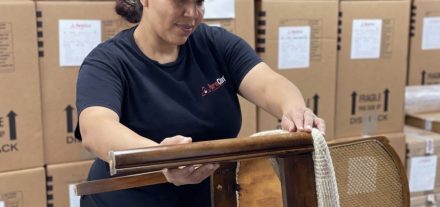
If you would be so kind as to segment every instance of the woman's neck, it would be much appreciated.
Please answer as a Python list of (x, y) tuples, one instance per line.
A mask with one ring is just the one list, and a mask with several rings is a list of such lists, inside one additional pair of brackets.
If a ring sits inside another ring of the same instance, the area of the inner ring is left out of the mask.
[(143, 25), (139, 24), (139, 26), (135, 29), (134, 34), (134, 38), (136, 43), (142, 52), (148, 57), (153, 60), (157, 61), (162, 64), (173, 62), (177, 59), (179, 51), (179, 46), (171, 44), (162, 39), (159, 35), (156, 34), (152, 28), (147, 26), (148, 25)]

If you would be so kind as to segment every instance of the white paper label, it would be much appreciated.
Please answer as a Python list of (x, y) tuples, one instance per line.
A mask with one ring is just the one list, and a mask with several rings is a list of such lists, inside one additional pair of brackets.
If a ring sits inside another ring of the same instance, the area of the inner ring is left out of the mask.
[(221, 27), (223, 26), (219, 23), (209, 23), (206, 25), (210, 26), (217, 27)]
[(310, 26), (300, 26), (296, 27), (279, 27), (279, 39), (278, 62), (278, 68), (281, 69), (307, 68), (310, 66), (310, 60), (311, 30)]
[(101, 20), (59, 20), (59, 53), (60, 65), (61, 67), (80, 66), (83, 61), (90, 51), (98, 45), (101, 41)]
[(80, 207), (80, 196), (77, 196), (75, 193), (75, 184), (69, 184), (69, 200), (70, 206), (68, 207)]
[(409, 183), (410, 192), (417, 192), (433, 190), (434, 188), (436, 172), (437, 158), (438, 156), (435, 155), (431, 156), (412, 157), (411, 160), (410, 174)]
[(425, 17), (423, 21), (423, 25), (422, 46), (422, 50), (429, 50), (440, 49), (440, 17)]
[(352, 29), (351, 54), (351, 59), (376, 59), (380, 57), (381, 40), (382, 24), (382, 19), (359, 19), (357, 20), (353, 20)]
[(5, 205), (4, 201), (0, 201), (0, 207), (5, 207)]
[(204, 1), (205, 11), (204, 18), (207, 19), (220, 19), (231, 18), (235, 18), (235, 0), (206, 0)]

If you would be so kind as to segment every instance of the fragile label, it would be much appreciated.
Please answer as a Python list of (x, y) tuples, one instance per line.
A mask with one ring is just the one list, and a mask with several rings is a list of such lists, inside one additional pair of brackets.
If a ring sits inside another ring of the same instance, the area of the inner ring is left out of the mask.
[(292, 26), (288, 27), (279, 27), (279, 39), (278, 62), (278, 69), (285, 69), (306, 68), (310, 67), (310, 50), (311, 40), (310, 36), (311, 34), (311, 30), (310, 26)]
[(412, 157), (410, 160), (411, 163), (410, 170), (409, 184), (410, 192), (414, 192), (429, 191), (434, 189), (436, 172), (437, 158), (438, 156), (435, 155), (431, 156)]
[(205, 10), (204, 19), (220, 19), (231, 18), (235, 18), (235, 0), (205, 0), (204, 3)]
[(423, 25), (422, 44), (422, 50), (431, 50), (440, 49), (440, 17), (425, 17), (423, 21)]
[(380, 57), (381, 42), (382, 26), (382, 19), (358, 19), (353, 21), (352, 28), (351, 54), (351, 59), (376, 59)]
[(80, 196), (77, 196), (75, 192), (75, 184), (69, 184), (69, 200), (70, 206), (68, 207), (80, 207)]
[(60, 67), (71, 67), (80, 66), (85, 58), (90, 52), (94, 48), (101, 42), (101, 20), (59, 20), (59, 51)]
[(11, 23), (0, 22), (0, 72), (8, 72), (13, 70), (14, 66), (14, 61), (12, 31), (12, 27)]

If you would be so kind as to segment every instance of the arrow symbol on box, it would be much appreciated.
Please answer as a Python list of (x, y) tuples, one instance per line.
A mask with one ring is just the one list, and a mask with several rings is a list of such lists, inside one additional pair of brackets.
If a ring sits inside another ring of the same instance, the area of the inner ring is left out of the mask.
[(65, 108), (66, 114), (67, 131), (68, 133), (72, 133), (73, 131), (73, 110), (74, 108), (70, 105), (69, 105)]
[(13, 111), (12, 110), (7, 114), (9, 121), (10, 137), (11, 140), (15, 140), (17, 139), (16, 126), (16, 118), (17, 114)]
[(351, 96), (352, 96), (352, 104), (351, 113), (352, 115), (356, 114), (356, 102), (357, 94), (354, 90)]
[(389, 94), (390, 92), (387, 88), (384, 92), (384, 111), (387, 112), (388, 110), (389, 98)]

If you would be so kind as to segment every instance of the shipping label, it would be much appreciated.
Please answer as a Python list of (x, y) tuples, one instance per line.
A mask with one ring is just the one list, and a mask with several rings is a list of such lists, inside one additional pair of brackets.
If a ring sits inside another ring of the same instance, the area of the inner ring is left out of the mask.
[(101, 20), (74, 20), (60, 19), (59, 22), (59, 58), (61, 67), (75, 67), (80, 66), (85, 58), (89, 53), (93, 49), (101, 42)]
[(355, 19), (352, 23), (352, 28), (351, 51), (351, 59), (378, 59), (380, 56), (381, 43), (382, 31), (382, 19)]

